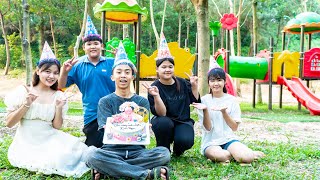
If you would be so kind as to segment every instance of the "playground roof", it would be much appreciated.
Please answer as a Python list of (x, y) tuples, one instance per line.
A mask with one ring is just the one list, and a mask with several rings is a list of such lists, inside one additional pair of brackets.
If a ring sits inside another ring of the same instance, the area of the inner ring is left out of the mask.
[(306, 12), (298, 14), (295, 18), (294, 18), (289, 21), (284, 28), (284, 31), (288, 33), (296, 34), (300, 34), (301, 32), (301, 26), (304, 25), (306, 25), (305, 26), (304, 30), (305, 34), (311, 34), (316, 32), (320, 32), (320, 15), (314, 12)]
[(102, 4), (98, 3), (97, 3), (93, 9), (94, 11), (94, 16), (99, 19), (101, 18), (101, 13), (106, 11), (105, 15), (105, 19), (110, 22), (116, 23), (127, 24), (131, 24), (138, 21), (138, 14), (142, 14), (142, 21), (145, 21), (147, 17), (148, 13), (147, 9), (145, 7), (141, 8), (137, 2), (136, 0), (105, 0)]

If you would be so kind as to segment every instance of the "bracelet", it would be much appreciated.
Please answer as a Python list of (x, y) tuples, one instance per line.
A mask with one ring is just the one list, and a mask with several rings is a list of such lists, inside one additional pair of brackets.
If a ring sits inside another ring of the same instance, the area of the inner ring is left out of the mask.
[(29, 108), (31, 107), (25, 104), (22, 106)]

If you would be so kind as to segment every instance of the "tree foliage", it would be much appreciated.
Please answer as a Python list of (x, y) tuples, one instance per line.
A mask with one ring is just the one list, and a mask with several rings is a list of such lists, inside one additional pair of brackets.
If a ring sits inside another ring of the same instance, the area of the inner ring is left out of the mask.
[[(73, 55), (73, 48), (81, 29), (84, 5), (84, 0), (66, 0), (62, 1), (52, 0), (29, 0), (30, 8), (30, 33), (31, 35), (30, 44), (32, 52), (33, 64), (38, 61), (39, 55), (44, 41), (47, 40), (53, 49), (53, 41), (49, 18), (51, 14), (54, 27), (54, 33), (57, 46), (57, 57), (63, 61), (69, 58)], [(269, 49), (269, 38), (274, 36), (277, 51), (281, 51), (281, 32), (286, 23), (292, 18), (305, 10), (320, 13), (320, 2), (317, 0), (308, 0), (304, 7), (301, 0), (294, 0), (290, 1), (282, 0), (257, 0), (257, 23), (258, 29), (257, 34), (258, 50), (263, 49)], [(196, 14), (194, 7), (190, 0), (167, 0), (166, 17), (164, 27), (164, 32), (168, 42), (178, 41), (179, 21), (179, 14), (181, 17), (181, 46), (184, 46), (184, 40), (188, 38), (188, 46), (193, 54), (195, 51), (195, 46), (197, 29)], [(5, 28), (8, 36), (22, 37), (22, 5), (21, 0), (2, 0), (0, 10), (6, 10), (8, 2), (10, 2), (10, 11), (4, 17)], [(242, 0), (241, 29), (241, 53), (243, 56), (248, 55), (252, 49), (251, 45), (252, 39), (252, 13), (251, 8), (252, 4), (252, 0)], [(142, 25), (141, 45), (142, 53), (149, 55), (156, 50), (156, 41), (149, 17)], [(208, 0), (209, 4), (208, 11), (209, 21), (216, 21), (221, 19), (219, 13), (229, 13), (230, 11), (228, 0)], [(164, 0), (153, 1), (155, 25), (160, 32), (163, 10)], [(24, 66), (18, 51), (11, 51), (11, 68)], [(111, 39), (114, 37), (122, 38), (122, 25), (114, 24), (110, 24), (111, 32)], [(295, 35), (289, 35), (290, 43), (286, 46), (290, 49), (297, 51), (299, 50), (299, 36)], [(4, 40), (2, 36), (3, 32), (0, 29), (0, 67), (4, 68), (3, 49)], [(94, 17), (92, 8), (97, 2), (101, 3), (105, 0), (89, 0), (89, 16)], [(221, 31), (220, 37), (217, 37), (217, 47), (225, 46), (223, 31)], [(137, 0), (140, 5), (149, 9), (149, 0)], [(319, 45), (319, 34), (313, 35), (313, 46)], [(97, 29), (100, 33), (100, 19), (92, 18)], [(238, 1), (233, 0), (235, 11), (237, 13)], [(129, 25), (129, 36), (132, 38), (133, 27)], [(21, 48), (21, 44), (14, 44), (15, 47), (9, 47), (18, 49)], [(209, 43), (211, 46), (212, 40), (208, 39)], [(214, 2), (219, 9), (215, 7)]]

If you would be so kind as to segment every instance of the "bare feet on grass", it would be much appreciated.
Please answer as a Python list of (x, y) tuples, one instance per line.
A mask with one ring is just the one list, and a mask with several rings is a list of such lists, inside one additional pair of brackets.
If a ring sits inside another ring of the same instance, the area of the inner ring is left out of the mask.
[(257, 160), (266, 156), (262, 151), (253, 151), (254, 155), (254, 160)]

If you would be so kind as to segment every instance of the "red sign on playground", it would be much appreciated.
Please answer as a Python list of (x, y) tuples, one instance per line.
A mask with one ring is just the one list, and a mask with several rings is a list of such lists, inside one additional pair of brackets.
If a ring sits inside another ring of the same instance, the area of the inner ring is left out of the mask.
[(304, 72), (303, 76), (305, 77), (314, 78), (320, 78), (320, 48), (313, 48), (306, 52), (305, 51), (304, 60), (303, 68), (304, 66), (303, 72)]

